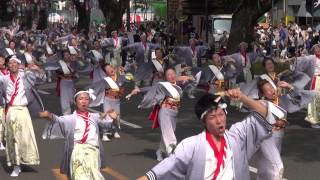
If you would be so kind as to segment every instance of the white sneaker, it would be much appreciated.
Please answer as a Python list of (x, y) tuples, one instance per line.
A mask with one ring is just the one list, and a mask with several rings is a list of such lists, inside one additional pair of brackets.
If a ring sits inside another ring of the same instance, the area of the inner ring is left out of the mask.
[(119, 139), (120, 137), (119, 133), (117, 132), (114, 133), (114, 138)]
[(102, 138), (102, 141), (107, 141), (107, 142), (111, 140), (109, 138), (105, 133)]
[(309, 119), (307, 115), (304, 120), (308, 122), (309, 122)]
[(159, 162), (163, 160), (163, 158), (162, 153), (160, 149), (159, 149), (156, 151), (157, 161), (159, 161)]
[(311, 127), (315, 129), (320, 129), (320, 124), (312, 124)]
[(15, 177), (19, 176), (19, 173), (21, 173), (21, 169), (20, 166), (14, 166), (14, 168), (11, 174), (10, 175), (11, 177)]
[(4, 143), (0, 143), (0, 150), (5, 150), (5, 148), (3, 144)]

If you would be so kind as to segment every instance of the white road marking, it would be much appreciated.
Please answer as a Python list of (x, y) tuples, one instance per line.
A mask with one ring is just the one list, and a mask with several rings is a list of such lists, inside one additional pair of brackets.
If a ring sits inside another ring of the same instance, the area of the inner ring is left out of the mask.
[[(128, 126), (134, 128), (138, 129), (143, 128), (141, 126), (131, 123), (122, 119), (120, 119), (120, 123)], [(100, 113), (102, 112), (92, 109), (93, 108), (88, 108), (90, 112), (91, 111), (96, 113)]]
[[(257, 170), (258, 172), (257, 168), (250, 166), (249, 167), (249, 171), (254, 173), (257, 174)], [(287, 180), (289, 179), (283, 178), (281, 179), (283, 180)]]

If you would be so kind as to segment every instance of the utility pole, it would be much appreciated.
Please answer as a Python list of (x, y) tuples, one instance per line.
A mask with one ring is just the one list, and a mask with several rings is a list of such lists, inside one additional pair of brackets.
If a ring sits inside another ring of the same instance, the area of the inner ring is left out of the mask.
[(205, 0), (205, 20), (206, 34), (206, 43), (208, 43), (208, 37), (209, 33), (208, 28), (208, 0)]

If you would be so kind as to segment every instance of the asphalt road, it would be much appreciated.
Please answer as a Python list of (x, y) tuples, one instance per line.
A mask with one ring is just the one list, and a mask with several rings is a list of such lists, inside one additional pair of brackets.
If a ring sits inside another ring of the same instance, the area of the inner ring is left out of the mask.
[[(160, 140), (160, 135), (159, 130), (151, 130), (151, 122), (147, 120), (148, 115), (151, 110), (145, 110), (137, 109), (137, 105), (140, 101), (141, 97), (134, 97), (129, 101), (123, 100), (121, 107), (121, 111), (122, 119), (129, 123), (129, 125), (122, 124), (121, 139), (114, 139), (110, 142), (103, 142), (106, 153), (107, 163), (108, 167), (103, 170), (103, 174), (106, 179), (133, 179), (144, 174), (152, 167), (157, 164), (155, 153)], [(320, 130), (310, 129), (309, 124), (304, 121), (305, 111), (289, 115), (290, 124), (286, 130), (283, 145), (282, 156), (285, 167), (284, 178), (292, 180), (318, 180), (320, 175), (319, 169), (320, 165)], [(22, 167), (23, 173), (17, 178), (12, 178), (9, 176), (11, 169), (6, 166), (4, 150), (0, 152), (0, 160), (1, 164), (0, 171), (0, 180), (10, 179), (29, 180), (52, 180), (57, 179), (61, 180), (66, 178), (58, 173), (59, 167), (63, 152), (63, 140), (42, 140), (41, 135), (46, 122), (44, 119), (34, 119), (33, 122), (40, 155), (41, 165), (32, 167)], [(194, 114), (194, 104), (197, 100), (191, 100), (183, 98), (182, 106), (179, 113), (176, 134), (179, 141), (185, 138), (198, 133), (202, 131), (203, 127)], [(42, 86), (41, 89), (49, 93), (48, 95), (42, 95), (47, 110), (60, 114), (59, 100), (56, 96), (54, 90), (54, 83)], [(246, 115), (231, 108), (228, 115), (228, 124), (231, 124), (242, 119)], [(255, 177), (255, 164), (254, 157), (251, 163), (252, 179)], [(80, 80), (77, 87), (83, 87), (87, 84), (88, 80)]]

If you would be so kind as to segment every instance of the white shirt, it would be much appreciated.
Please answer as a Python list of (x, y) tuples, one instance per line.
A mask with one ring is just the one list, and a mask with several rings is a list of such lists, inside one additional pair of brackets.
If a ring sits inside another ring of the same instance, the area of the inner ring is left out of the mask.
[(24, 55), (27, 63), (29, 64), (33, 63), (33, 60), (34, 58), (32, 54), (28, 52), (25, 52)]
[[(86, 121), (88, 121), (88, 125), (86, 135), (87, 133), (87, 138), (85, 142), (87, 144), (94, 145), (92, 146), (98, 147), (99, 145), (99, 139), (96, 127), (94, 123), (95, 123), (90, 116), (90, 114), (89, 112), (88, 120), (86, 120), (78, 115), (77, 114), (76, 122), (74, 133), (74, 142), (81, 143), (82, 143), (81, 141), (83, 138), (85, 134), (86, 128)], [(78, 114), (76, 113), (78, 112), (74, 112), (74, 113)]]
[(315, 64), (314, 75), (318, 76), (319, 74), (320, 76), (320, 59), (318, 59), (315, 55), (315, 62), (316, 60)]
[[(232, 180), (234, 179), (233, 164), (233, 154), (229, 147), (228, 142), (226, 136), (225, 138), (227, 146), (225, 149), (226, 155), (226, 157), (224, 157), (224, 167), (222, 164), (220, 167), (220, 171), (218, 177), (217, 175), (217, 180)], [(205, 170), (204, 179), (207, 180), (212, 180), (214, 175), (214, 172), (216, 168), (217, 164), (217, 160), (215, 157), (214, 151), (211, 147), (208, 141), (206, 141), (206, 151)]]
[(113, 38), (112, 38), (114, 42), (114, 47), (117, 49), (121, 48), (121, 40), (118, 36), (117, 39)]
[(27, 98), (25, 94), (24, 85), (21, 77), (19, 74), (18, 76), (14, 82), (11, 80), (10, 75), (6, 75), (5, 78), (8, 82), (6, 92), (7, 103), (11, 103), (9, 102), (12, 101), (12, 106), (27, 106), (28, 104)]
[(144, 50), (144, 62), (147, 63), (148, 61), (148, 57), (149, 47), (147, 42), (145, 43), (141, 42), (142, 46)]

